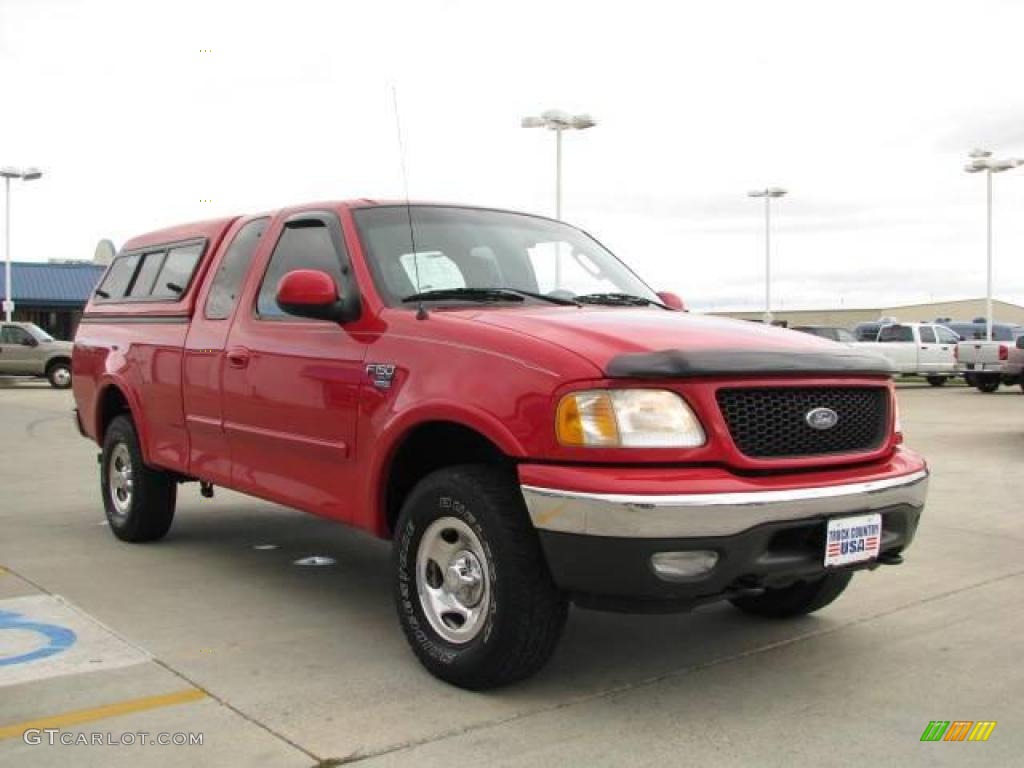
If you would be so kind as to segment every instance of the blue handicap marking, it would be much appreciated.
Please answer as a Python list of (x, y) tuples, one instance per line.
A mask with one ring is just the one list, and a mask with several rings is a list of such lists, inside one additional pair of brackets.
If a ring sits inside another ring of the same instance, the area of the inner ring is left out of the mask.
[(71, 630), (58, 625), (35, 622), (18, 613), (0, 610), (0, 631), (7, 629), (27, 630), (41, 635), (48, 640), (49, 644), (30, 652), (12, 656), (0, 657), (0, 667), (26, 663), (49, 657), (60, 653), (71, 647), (77, 640), (76, 634)]

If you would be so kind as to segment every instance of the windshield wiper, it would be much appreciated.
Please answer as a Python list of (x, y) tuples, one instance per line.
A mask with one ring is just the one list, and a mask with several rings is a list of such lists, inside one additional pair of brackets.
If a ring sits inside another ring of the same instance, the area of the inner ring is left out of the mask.
[(647, 306), (652, 305), (667, 308), (663, 303), (642, 297), (623, 293), (607, 292), (609, 293), (599, 293), (587, 294), (575, 297), (575, 301), (580, 303), (613, 306)]
[(560, 305), (572, 305), (579, 306), (577, 302), (571, 299), (549, 296), (524, 290), (508, 288), (471, 288), (458, 288), (437, 289), (413, 294), (402, 299), (404, 303), (444, 300), (460, 300), (484, 302), (510, 301), (519, 302), (528, 297), (542, 300)]
[(525, 298), (517, 292), (508, 289), (492, 288), (470, 288), (452, 288), (431, 290), (413, 294), (402, 298), (403, 303), (430, 301), (459, 300), (482, 302), (490, 302), (507, 301), (522, 302)]

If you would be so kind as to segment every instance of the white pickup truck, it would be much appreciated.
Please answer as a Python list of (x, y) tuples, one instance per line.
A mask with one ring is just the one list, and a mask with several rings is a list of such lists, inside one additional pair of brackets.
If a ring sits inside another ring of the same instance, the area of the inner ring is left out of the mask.
[(955, 351), (959, 369), (963, 374), (968, 384), (985, 393), (995, 392), (1001, 384), (1014, 385), (1019, 383), (1024, 391), (1024, 326), (1010, 326), (994, 323), (992, 331), (992, 340), (978, 339), (965, 339), (958, 344)]
[(943, 386), (949, 378), (959, 375), (955, 354), (959, 336), (945, 326), (931, 323), (894, 323), (881, 326), (875, 342), (858, 342), (853, 346), (866, 351), (873, 351), (887, 358), (900, 374), (923, 375), (932, 386)]

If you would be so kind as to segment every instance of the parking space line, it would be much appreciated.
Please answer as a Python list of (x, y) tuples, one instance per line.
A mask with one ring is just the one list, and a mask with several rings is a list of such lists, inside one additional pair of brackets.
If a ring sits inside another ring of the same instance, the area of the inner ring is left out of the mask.
[(92, 708), (79, 710), (0, 727), (0, 741), (21, 736), (27, 729), (60, 729), (66, 727), (122, 715), (191, 702), (207, 698), (208, 694), (203, 689), (191, 688), (172, 693), (128, 700)]

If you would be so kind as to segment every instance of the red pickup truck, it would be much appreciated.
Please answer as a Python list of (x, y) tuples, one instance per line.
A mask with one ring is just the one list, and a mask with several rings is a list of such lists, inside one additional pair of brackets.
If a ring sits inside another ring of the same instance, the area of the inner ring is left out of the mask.
[(178, 484), (198, 481), (206, 494), (219, 485), (355, 526), (393, 542), (393, 582), (399, 620), (418, 659), (434, 675), (464, 688), (483, 689), (526, 678), (551, 657), (570, 605), (628, 611), (673, 611), (724, 598), (748, 613), (777, 617), (807, 614), (835, 600), (856, 570), (899, 563), (917, 528), (929, 481), (925, 461), (903, 446), (888, 362), (817, 337), (751, 323), (686, 313), (672, 294), (657, 294), (592, 237), (569, 225), (542, 217), (481, 208), (362, 200), (295, 207), (271, 213), (187, 224), (128, 241), (109, 268), (83, 314), (72, 355), (78, 429), (101, 446), (100, 490), (112, 532), (123, 541), (158, 540), (172, 525)]

